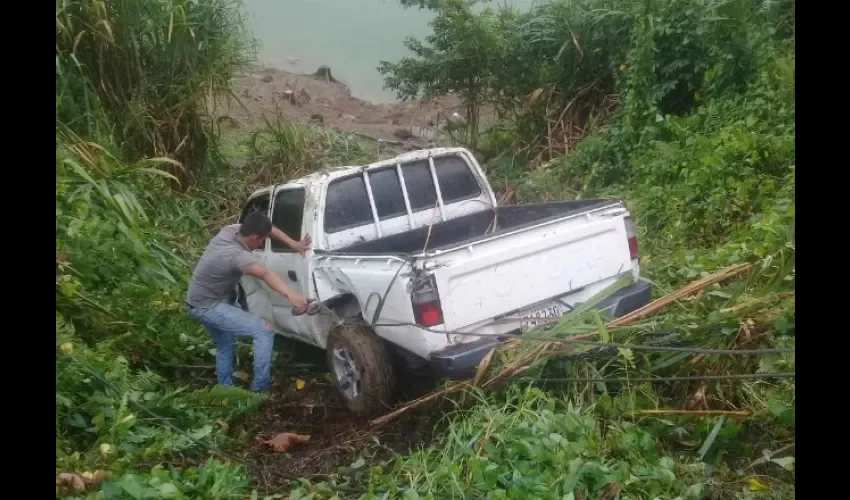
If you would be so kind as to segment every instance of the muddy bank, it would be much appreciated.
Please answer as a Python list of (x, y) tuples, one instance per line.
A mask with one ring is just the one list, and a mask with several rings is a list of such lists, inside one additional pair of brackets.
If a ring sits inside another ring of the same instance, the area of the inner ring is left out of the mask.
[(321, 125), (342, 131), (357, 134), (377, 140), (407, 142), (424, 147), (446, 143), (437, 130), (438, 125), (445, 122), (455, 112), (463, 114), (457, 99), (448, 97), (429, 101), (416, 101), (375, 104), (353, 97), (348, 87), (335, 79), (332, 68), (329, 74), (319, 70), (314, 74), (297, 74), (278, 69), (252, 66), (236, 74), (232, 81), (235, 98), (218, 100), (213, 106), (213, 114), (221, 125), (225, 134), (236, 134), (262, 126), (264, 117), (274, 123), (278, 116), (281, 120)]

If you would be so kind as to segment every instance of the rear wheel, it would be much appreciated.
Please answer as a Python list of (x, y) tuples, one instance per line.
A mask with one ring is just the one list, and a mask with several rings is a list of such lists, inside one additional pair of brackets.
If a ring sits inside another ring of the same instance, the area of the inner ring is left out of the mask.
[(327, 356), (328, 364), (339, 391), (350, 411), (363, 416), (371, 417), (390, 407), (393, 401), (396, 379), (389, 350), (383, 341), (367, 327), (344, 325), (336, 328), (330, 333), (327, 346)]

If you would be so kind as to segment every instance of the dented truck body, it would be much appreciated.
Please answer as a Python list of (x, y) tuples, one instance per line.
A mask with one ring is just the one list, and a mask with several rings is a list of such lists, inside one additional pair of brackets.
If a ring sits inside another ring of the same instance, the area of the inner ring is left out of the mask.
[(242, 306), (272, 322), (282, 334), (325, 349), (339, 323), (363, 324), (404, 359), (429, 366), (440, 376), (469, 377), (480, 360), (506, 333), (519, 333), (540, 323), (556, 319), (622, 277), (632, 276), (632, 282), (598, 306), (614, 317), (624, 314), (650, 301), (650, 286), (640, 279), (634, 223), (620, 200), (599, 199), (517, 205), (499, 205), (486, 177), (471, 153), (462, 148), (419, 150), (364, 167), (349, 167), (323, 172), (254, 193), (246, 205), (243, 216), (253, 209), (266, 210), (275, 225), (296, 238), (308, 233), (313, 236), (313, 248), (305, 257), (267, 242), (256, 258), (280, 275), (287, 284), (327, 306), (325, 314), (293, 316), (289, 304), (260, 281), (246, 276), (241, 282)]

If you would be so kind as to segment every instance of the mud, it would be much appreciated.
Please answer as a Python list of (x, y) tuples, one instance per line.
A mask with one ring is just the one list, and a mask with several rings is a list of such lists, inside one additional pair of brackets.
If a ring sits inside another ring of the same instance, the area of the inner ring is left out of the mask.
[[(279, 355), (274, 367), (275, 381), (268, 400), (260, 410), (250, 416), (240, 427), (244, 430), (245, 446), (236, 453), (247, 462), (253, 486), (263, 492), (281, 492), (291, 487), (296, 478), (310, 478), (318, 480), (363, 458), (368, 466), (389, 461), (398, 453), (406, 453), (429, 442), (442, 412), (432, 407), (380, 427), (372, 426), (367, 419), (358, 417), (348, 410), (335, 388), (325, 367), (323, 351), (284, 339), (275, 346)], [(255, 439), (258, 435), (267, 438), (283, 432), (311, 435), (310, 441), (285, 453), (278, 452)], [(399, 395), (402, 401), (418, 396), (433, 388), (436, 381), (422, 376), (401, 375), (400, 384), (403, 388)], [(250, 360), (243, 360), (241, 369), (250, 370)], [(306, 383), (299, 391), (296, 382), (299, 378)]]
[[(274, 123), (279, 117), (282, 122), (291, 121), (322, 126), (377, 140), (408, 143), (413, 146), (424, 147), (447, 144), (448, 138), (437, 129), (445, 125), (453, 113), (465, 114), (455, 97), (442, 97), (432, 100), (417, 100), (380, 104), (372, 103), (353, 97), (350, 90), (345, 84), (318, 74), (297, 74), (273, 68), (251, 66), (236, 74), (231, 81), (233, 97), (222, 96), (210, 102), (212, 114), (220, 125), (225, 136), (238, 134), (264, 126), (264, 118)], [(482, 112), (481, 123), (491, 120), (492, 111)]]
[(314, 124), (378, 139), (396, 141), (401, 139), (418, 140), (423, 143), (436, 140), (436, 124), (458, 110), (456, 101), (449, 98), (428, 102), (420, 101), (403, 103), (375, 104), (353, 97), (347, 86), (333, 79), (323, 78), (319, 75), (297, 74), (276, 69), (254, 66), (236, 74), (232, 80), (234, 98), (225, 98), (213, 103), (213, 113), (226, 134), (252, 129), (263, 125), (264, 117), (274, 122), (279, 116), (281, 120)]

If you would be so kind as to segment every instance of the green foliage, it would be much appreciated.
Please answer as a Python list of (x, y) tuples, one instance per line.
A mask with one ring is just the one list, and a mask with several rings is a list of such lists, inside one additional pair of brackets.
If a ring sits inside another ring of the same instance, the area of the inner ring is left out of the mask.
[[(182, 299), (191, 262), (208, 236), (204, 218), (217, 213), (215, 203), (173, 192), (173, 187), (189, 188), (215, 153), (215, 132), (203, 122), (207, 96), (228, 90), (231, 70), (244, 59), (249, 50), (236, 0), (206, 2), (152, 1), (81, 2), (70, 0), (57, 3), (56, 178), (56, 425), (56, 473), (108, 471), (112, 477), (96, 487), (95, 498), (234, 498), (244, 490), (247, 475), (239, 468), (212, 459), (201, 468), (167, 469), (151, 466), (174, 457), (198, 461), (209, 446), (227, 445), (227, 423), (255, 409), (265, 399), (238, 389), (192, 391), (168, 379), (176, 373), (175, 365), (209, 360), (211, 343), (201, 326), (184, 315)], [(232, 189), (228, 196), (242, 197), (244, 190)], [(57, 496), (70, 493), (57, 487)]]
[[(480, 14), (473, 13), (472, 7), (477, 4), (477, 0), (446, 0), (438, 2), (429, 2), (437, 15), (432, 22), (433, 34), (428, 36), (425, 43), (415, 39), (406, 40), (405, 45), (414, 54), (415, 58), (406, 58), (397, 63), (382, 61), (378, 69), (386, 78), (386, 86), (397, 91), (400, 98), (415, 98), (422, 93), (426, 97), (451, 94), (458, 94), (464, 102), (468, 127), (467, 141), (474, 146), (477, 139), (480, 106), (486, 97), (492, 68), (498, 64), (505, 40), (498, 36), (504, 29), (506, 19), (496, 17), (493, 11), (489, 9)], [(419, 2), (407, 2), (406, 5), (415, 4)]]
[[(386, 85), (404, 97), (456, 94), (465, 103), (472, 130), (477, 130), (477, 116), (483, 105), (494, 107), (499, 117), (512, 121), (517, 145), (538, 154), (550, 157), (563, 146), (569, 148), (572, 136), (593, 131), (614, 108), (611, 96), (616, 93), (622, 106), (618, 129), (627, 136), (613, 158), (623, 160), (636, 140), (645, 140), (646, 128), (652, 126), (658, 116), (687, 114), (703, 99), (733, 91), (743, 91), (759, 65), (760, 52), (787, 23), (790, 2), (755, 3), (744, 0), (721, 2), (702, 0), (665, 0), (660, 2), (593, 0), (570, 1), (560, 0), (536, 4), (525, 13), (510, 8), (476, 9), (477, 2), (456, 0), (427, 2), (404, 0), (403, 5), (416, 5), (434, 10), (433, 33), (423, 41), (409, 40), (405, 43), (414, 55), (396, 63), (382, 62), (379, 69), (385, 76)], [(466, 142), (476, 145), (474, 136)]]
[(210, 459), (200, 470), (191, 468), (179, 474), (175, 469), (168, 473), (158, 466), (141, 478), (132, 471), (147, 463), (155, 463), (164, 457), (175, 454), (199, 454), (211, 446), (220, 446), (227, 442), (226, 428), (220, 424), (254, 410), (265, 398), (237, 388), (219, 388), (195, 391), (171, 388), (164, 377), (145, 369), (133, 369), (121, 352), (121, 338), (113, 338), (88, 347), (61, 315), (57, 314), (56, 410), (57, 452), (56, 472), (73, 471), (110, 470), (114, 478), (99, 485), (102, 498), (230, 498), (245, 485), (244, 471)]
[(229, 92), (231, 71), (246, 61), (253, 53), (252, 41), (244, 30), (241, 0), (213, 0), (201, 2), (181, 0), (125, 0), (105, 1), (57, 0), (56, 7), (56, 119), (83, 137), (93, 138), (113, 135), (122, 152), (133, 160), (154, 156), (169, 156), (179, 161), (183, 168), (172, 169), (184, 186), (196, 179), (208, 156), (208, 146), (214, 138), (204, 119), (208, 96)]
[(190, 499), (213, 500), (227, 500), (244, 498), (244, 492), (248, 484), (246, 472), (240, 467), (235, 467), (211, 458), (199, 467), (189, 467), (182, 471), (172, 467), (167, 469), (160, 465), (154, 466), (149, 472), (141, 474), (130, 473), (109, 479), (102, 483), (98, 492), (82, 498), (102, 500), (136, 500), (155, 499), (186, 500)]
[(398, 461), (389, 468), (372, 467), (369, 488), (375, 494), (366, 494), (361, 498), (380, 498), (380, 491), (389, 491), (392, 498), (434, 498), (471, 496), (477, 498), (498, 499), (535, 497), (543, 499), (590, 498), (620, 494), (624, 498), (701, 498), (707, 477), (705, 466), (693, 460), (677, 460), (661, 455), (653, 435), (635, 424), (605, 422), (594, 418), (592, 408), (582, 408), (533, 388), (521, 389), (515, 385), (501, 398), (478, 393), (475, 407), (453, 415), (446, 431), (435, 443)]

